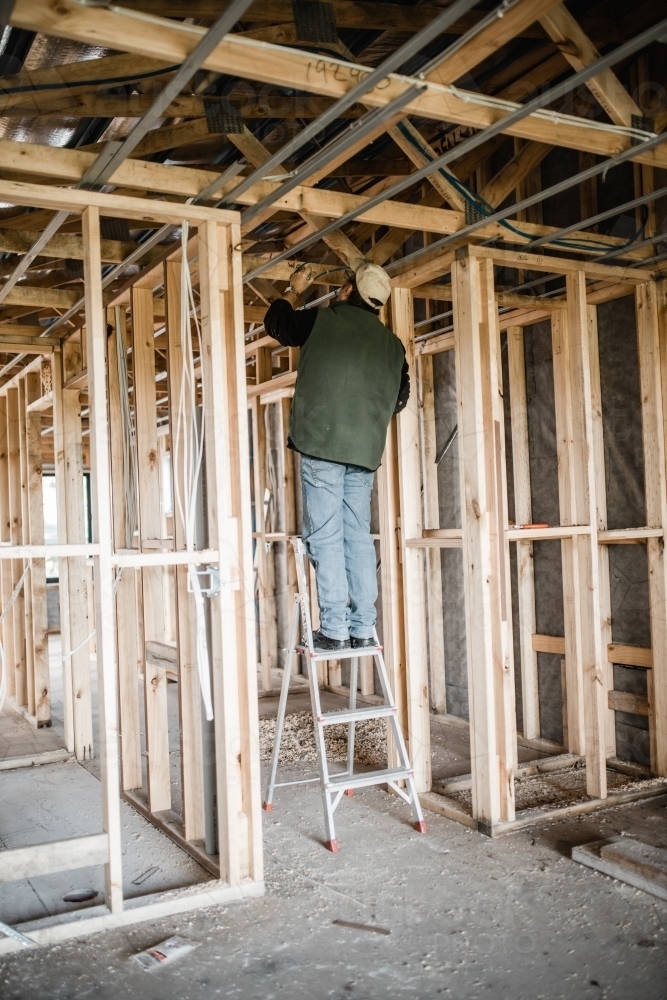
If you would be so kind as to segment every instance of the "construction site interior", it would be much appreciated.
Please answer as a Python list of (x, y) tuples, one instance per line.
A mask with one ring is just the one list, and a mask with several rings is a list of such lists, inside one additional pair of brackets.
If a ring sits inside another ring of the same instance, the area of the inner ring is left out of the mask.
[[(0, 996), (65, 998), (356, 997), (664, 998), (667, 934), (667, 8), (656, 0), (202, 0), (0, 0)], [(314, 569), (298, 565), (303, 519), (300, 454), (286, 445), (300, 349), (281, 346), (264, 328), (265, 312), (306, 264), (315, 275), (304, 308), (328, 307), (361, 260), (384, 266), (393, 290), (379, 318), (403, 342), (412, 380), (408, 406), (391, 421), (371, 500), (379, 595), (377, 630), (427, 832), (415, 831), (401, 783), (372, 784), (373, 772), (399, 766), (402, 748), (380, 712), (386, 693), (375, 659), (290, 657), (294, 610), (304, 598), (315, 629), (319, 621)], [(326, 851), (308, 670), (316, 671), (323, 711), (364, 710), (350, 754), (347, 721), (327, 730), (326, 753), (340, 783), (337, 855)], [(175, 935), (196, 948), (151, 979), (130, 957)], [(285, 669), (291, 671), (275, 798), (262, 810)], [(346, 764), (369, 781), (342, 799)]]

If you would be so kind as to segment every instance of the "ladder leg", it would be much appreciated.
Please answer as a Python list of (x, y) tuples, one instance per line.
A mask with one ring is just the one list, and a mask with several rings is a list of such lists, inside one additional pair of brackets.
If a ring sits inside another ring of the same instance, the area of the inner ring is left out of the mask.
[[(413, 811), (414, 821), (413, 825), (418, 832), (423, 833), (427, 833), (427, 826), (424, 819), (413, 775), (410, 773), (405, 779), (407, 784), (411, 807)], [(394, 715), (391, 720), (393, 727), (394, 738), (399, 752), (399, 757), (402, 767), (409, 768), (410, 766), (406, 747), (398, 718)]]
[(297, 642), (300, 615), (299, 598), (295, 595), (295, 601), (289, 649), (284, 668), (276, 725), (269, 777), (265, 799), (262, 807), (267, 811), (271, 811), (279, 756), (290, 681), (292, 664)]
[[(378, 666), (378, 674), (383, 695), (385, 702), (393, 707), (395, 703), (389, 682), (383, 656), (381, 652), (377, 651), (374, 656)], [(379, 642), (376, 630), (374, 633), (376, 643), (380, 644)]]
[(339, 849), (335, 833), (333, 810), (331, 795), (327, 788), (329, 777), (325, 740), (324, 727), (322, 723), (318, 721), (321, 715), (321, 711), (318, 682), (317, 661), (309, 659), (307, 667), (308, 671), (311, 697), (311, 704), (313, 716), (320, 774), (320, 783), (324, 814), (326, 836), (325, 847), (335, 854)]
[[(359, 659), (355, 657), (350, 660), (350, 691), (349, 706), (350, 710), (354, 710), (356, 706), (358, 674)], [(348, 725), (348, 736), (347, 769), (348, 773), (352, 776), (354, 769), (355, 737), (355, 724), (352, 720)], [(353, 796), (355, 790), (351, 789), (346, 789), (345, 796)]]
[[(427, 833), (427, 825), (424, 819), (413, 776), (411, 773), (406, 779), (407, 786), (414, 817), (414, 828), (421, 833)], [(390, 719), (401, 766), (409, 769), (410, 764), (403, 734), (397, 715), (393, 714)], [(389, 683), (383, 656), (378, 652), (376, 656), (380, 681), (384, 696), (388, 704), (394, 705), (393, 697)]]
[[(413, 811), (414, 821), (413, 825), (418, 832), (423, 833), (427, 833), (427, 825), (424, 819), (413, 775), (411, 772), (405, 779), (407, 784), (411, 807)], [(401, 727), (397, 716), (395, 713), (391, 718), (395, 742), (398, 750), (400, 763), (403, 768), (410, 769), (409, 759)]]
[(411, 774), (406, 780), (410, 796), (414, 819), (413, 826), (419, 833), (427, 833), (427, 825), (424, 818), (415, 783), (414, 778)]

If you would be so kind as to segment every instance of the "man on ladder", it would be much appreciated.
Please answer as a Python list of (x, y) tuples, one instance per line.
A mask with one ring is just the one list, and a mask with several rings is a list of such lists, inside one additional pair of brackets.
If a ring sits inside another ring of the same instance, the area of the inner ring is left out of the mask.
[(313, 264), (294, 273), (289, 290), (269, 307), (265, 317), (266, 332), (285, 346), (301, 348), (287, 445), (300, 452), (303, 493), (303, 540), (315, 569), (320, 613), (320, 629), (312, 635), (315, 650), (335, 653), (339, 649), (373, 647), (376, 619), (377, 581), (375, 546), (370, 532), (371, 498), (374, 474), (381, 461), (389, 421), (408, 404), (410, 385), (405, 351), (399, 339), (379, 321), (378, 313), (389, 297), (391, 288), (387, 273), (377, 265), (360, 261), (330, 308), (293, 310), (317, 273)]
[[(293, 659), (298, 654), (306, 657), (320, 773), (320, 780), (328, 850), (338, 851), (333, 815), (344, 794), (352, 794), (352, 789), (385, 783), (412, 807), (414, 827), (424, 833), (426, 828), (376, 629), (377, 582), (375, 548), (370, 529), (373, 476), (381, 461), (389, 420), (407, 404), (410, 386), (405, 352), (398, 338), (381, 323), (377, 314), (390, 295), (390, 279), (378, 265), (360, 261), (330, 308), (295, 312), (294, 307), (315, 276), (311, 265), (297, 271), (286, 294), (269, 307), (264, 328), (284, 346), (301, 346), (289, 433), (288, 445), (301, 453), (303, 496), (303, 539), (293, 538), (298, 584), (291, 635), (283, 676), (272, 758), (264, 808), (271, 810)], [(354, 739), (356, 722), (384, 717), (389, 724), (398, 765), (371, 772), (354, 773)], [(350, 710), (321, 712), (316, 663), (331, 656), (350, 660)], [(358, 709), (356, 703), (359, 649), (373, 656), (385, 704)], [(325, 747), (325, 726), (343, 723), (348, 725), (347, 769), (331, 775)], [(306, 553), (315, 567), (321, 627), (314, 633), (311, 628), (304, 558)], [(297, 641), (300, 623), (303, 641)]]

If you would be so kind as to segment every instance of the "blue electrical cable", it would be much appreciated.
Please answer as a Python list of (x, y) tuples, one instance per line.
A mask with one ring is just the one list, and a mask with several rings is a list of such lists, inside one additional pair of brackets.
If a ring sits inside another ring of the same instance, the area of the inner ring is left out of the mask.
[[(497, 209), (484, 199), (481, 195), (474, 192), (453, 174), (443, 168), (439, 168), (438, 172), (459, 192), (466, 202), (481, 216), (490, 216), (496, 213)], [(602, 250), (608, 250), (610, 245), (593, 239), (584, 244), (562, 239), (555, 239), (549, 242), (567, 249), (578, 251), (588, 251), (592, 248), (598, 248)], [(403, 123), (399, 122), (397, 126), (401, 133), (426, 159), (433, 161), (433, 157), (428, 149), (421, 145)], [(534, 234), (527, 234), (506, 220), (501, 219), (498, 224), (513, 233), (530, 241), (534, 238)], [(625, 250), (635, 242), (643, 233), (645, 226), (645, 220), (635, 234), (620, 249)]]

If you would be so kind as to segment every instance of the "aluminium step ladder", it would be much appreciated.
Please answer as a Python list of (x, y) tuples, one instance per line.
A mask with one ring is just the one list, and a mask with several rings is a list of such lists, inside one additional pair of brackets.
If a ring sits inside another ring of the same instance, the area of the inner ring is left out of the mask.
[[(274, 788), (319, 781), (323, 801), (327, 849), (335, 853), (339, 850), (334, 825), (334, 813), (344, 794), (351, 796), (355, 788), (386, 784), (411, 806), (414, 818), (413, 825), (419, 832), (426, 833), (426, 827), (394, 700), (389, 683), (381, 647), (375, 631), (375, 646), (355, 650), (351, 648), (318, 653), (313, 646), (307, 579), (304, 562), (307, 552), (300, 537), (290, 539), (294, 549), (297, 569), (298, 592), (295, 596), (294, 612), (281, 689), (269, 778), (263, 808), (268, 811), (273, 809)], [(302, 655), (306, 660), (320, 776), (293, 781), (275, 782), (294, 655)], [(354, 773), (355, 724), (360, 721), (386, 717), (390, 723), (400, 767)], [(331, 659), (349, 659), (351, 663), (349, 709), (330, 712), (321, 712), (317, 662)], [(374, 657), (385, 703), (358, 709), (356, 705), (359, 655)], [(324, 726), (348, 723), (347, 769), (341, 773), (330, 774), (325, 745)], [(405, 781), (406, 789), (400, 787), (398, 781)], [(301, 623), (301, 642), (297, 641)]]

